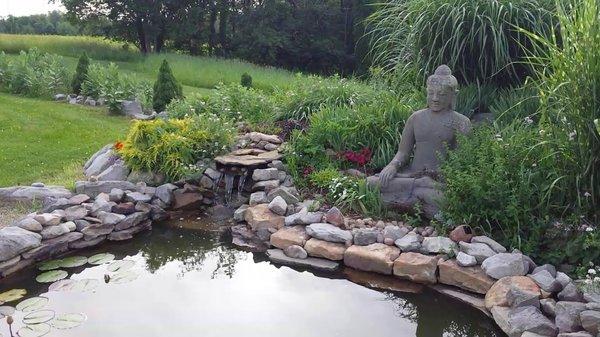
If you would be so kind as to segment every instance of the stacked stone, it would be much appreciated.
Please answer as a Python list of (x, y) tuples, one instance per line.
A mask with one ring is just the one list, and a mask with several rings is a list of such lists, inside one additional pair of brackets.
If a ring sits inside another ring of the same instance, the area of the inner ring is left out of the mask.
[(241, 149), (246, 148), (261, 149), (259, 150), (272, 151), (279, 150), (282, 143), (282, 141), (278, 136), (274, 135), (270, 135), (257, 132), (251, 132), (245, 134), (239, 138), (237, 143), (237, 147)]
[[(152, 221), (163, 220), (166, 216), (164, 209), (157, 205), (159, 200), (155, 195), (156, 189), (140, 185), (127, 185), (130, 189), (124, 190), (113, 186), (109, 193), (98, 190), (91, 195), (85, 194), (78, 194), (71, 197), (54, 199), (47, 203), (41, 212), (29, 214), (11, 225), (0, 230), (0, 277), (5, 277), (34, 263), (65, 254), (71, 251), (97, 245), (106, 240), (119, 241), (130, 239), (137, 233), (151, 228)], [(117, 182), (113, 182), (116, 187)]]

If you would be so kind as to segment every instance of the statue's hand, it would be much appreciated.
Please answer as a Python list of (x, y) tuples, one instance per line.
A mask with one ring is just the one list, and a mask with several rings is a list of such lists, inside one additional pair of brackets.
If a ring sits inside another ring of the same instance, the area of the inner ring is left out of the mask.
[(391, 179), (396, 175), (397, 171), (396, 165), (392, 164), (389, 164), (381, 171), (379, 176), (380, 182), (380, 186), (383, 187), (387, 186)]

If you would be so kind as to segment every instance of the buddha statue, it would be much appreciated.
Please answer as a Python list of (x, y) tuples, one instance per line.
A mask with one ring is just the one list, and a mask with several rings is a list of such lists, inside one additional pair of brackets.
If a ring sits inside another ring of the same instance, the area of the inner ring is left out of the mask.
[(368, 185), (373, 186), (378, 186), (381, 192), (383, 201), (387, 206), (403, 211), (414, 210), (415, 205), (419, 204), (424, 215), (431, 219), (439, 210), (439, 203), (443, 198), (443, 185), (438, 172), (441, 160), (445, 158), (447, 149), (453, 149), (456, 145), (456, 136), (458, 132), (465, 134), (469, 133), (471, 129), (471, 122), (467, 117), (453, 110), (456, 98), (458, 83), (448, 66), (440, 65), (427, 81), (427, 108), (412, 113), (405, 123), (398, 151), (391, 162), (378, 174), (368, 178)]

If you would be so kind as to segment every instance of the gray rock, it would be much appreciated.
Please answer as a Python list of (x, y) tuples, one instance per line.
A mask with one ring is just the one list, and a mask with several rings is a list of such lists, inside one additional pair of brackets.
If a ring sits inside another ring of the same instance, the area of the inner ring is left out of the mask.
[(341, 243), (352, 242), (353, 238), (352, 233), (349, 231), (343, 230), (337, 227), (330, 224), (324, 223), (317, 223), (307, 226), (306, 229), (307, 233), (312, 237), (322, 240), (330, 242), (339, 242)]
[(43, 226), (37, 221), (31, 217), (26, 217), (13, 224), (16, 226), (31, 232), (40, 232), (43, 228)]
[(353, 231), (354, 240), (354, 244), (360, 246), (366, 246), (377, 242), (377, 238), (380, 233), (380, 231), (374, 228), (360, 228), (362, 229), (357, 229)]
[(34, 221), (35, 220), (43, 226), (54, 226), (60, 224), (61, 220), (61, 216), (56, 214), (50, 213), (44, 213), (40, 214), (36, 214), (34, 217)]
[(45, 213), (49, 213), (55, 210), (60, 209), (64, 209), (68, 207), (73, 205), (73, 204), (69, 199), (65, 198), (60, 198), (58, 199), (46, 199), (46, 201), (50, 202), (50, 203), (44, 206), (42, 210)]
[(0, 229), (0, 261), (6, 261), (13, 258), (21, 253), (37, 247), (41, 245), (42, 235), (28, 231), (19, 227), (11, 226)]
[(270, 241), (271, 233), (268, 228), (266, 228), (262, 227), (264, 228), (259, 228), (256, 232), (256, 234), (260, 240), (261, 240), (266, 243)]
[(116, 202), (118, 202), (117, 203), (122, 201), (125, 193), (124, 192), (123, 190), (116, 188), (112, 188), (109, 194), (109, 201)]
[(143, 115), (143, 110), (140, 102), (136, 100), (123, 100), (121, 104), (121, 111), (125, 116), (134, 117), (138, 115)]
[(465, 253), (474, 257), (478, 263), (482, 263), (486, 259), (496, 254), (496, 252), (490, 248), (487, 244), (481, 243), (469, 243), (462, 241), (459, 243), (460, 251)]
[(76, 193), (86, 194), (93, 198), (97, 196), (101, 193), (109, 193), (114, 188), (124, 190), (137, 191), (137, 186), (131, 182), (123, 181), (99, 181), (95, 182), (87, 181), (77, 181), (75, 184)]
[(247, 205), (243, 205), (234, 211), (234, 215), (233, 216), (235, 221), (237, 222), (241, 222), (245, 221), (245, 218), (244, 218), (246, 210), (250, 207)]
[(267, 166), (272, 167), (278, 169), (276, 170), (287, 172), (288, 170), (285, 164), (280, 160), (274, 160)]
[(511, 331), (510, 336), (521, 336), (523, 332), (527, 331), (543, 335), (554, 336), (556, 333), (556, 328), (555, 324), (542, 314), (538, 308), (531, 306), (526, 306), (513, 309), (510, 312), (508, 321)]
[(590, 310), (585, 310), (580, 313), (580, 319), (582, 327), (587, 331), (595, 335), (598, 334), (600, 325), (600, 311)]
[(384, 228), (382, 232), (383, 238), (384, 240), (389, 238), (390, 239), (394, 242), (400, 239), (405, 236), (409, 232), (408, 228), (391, 225), (389, 225)]
[(100, 181), (122, 181), (126, 180), (130, 172), (129, 168), (126, 165), (123, 160), (116, 160), (115, 162), (99, 174), (96, 178)]
[(122, 241), (132, 239), (134, 235), (140, 232), (151, 229), (151, 221), (146, 221), (138, 225), (121, 231), (114, 231), (106, 237), (110, 241)]
[(222, 173), (209, 167), (205, 170), (204, 174), (210, 178), (212, 179), (210, 180), (216, 181), (220, 179), (222, 175)]
[(139, 202), (144, 202), (148, 203), (152, 200), (152, 196), (138, 192), (126, 192), (125, 195), (125, 201), (136, 203)]
[(115, 231), (121, 231), (138, 225), (142, 222), (148, 219), (148, 213), (146, 212), (136, 212), (134, 213), (126, 216), (125, 218), (115, 225)]
[(472, 238), (471, 243), (483, 243), (487, 245), (491, 248), (498, 253), (504, 253), (507, 251), (505, 247), (500, 244), (492, 239), (486, 236), (476, 236)]
[(288, 216), (285, 219), (285, 226), (304, 225), (309, 225), (315, 223), (320, 223), (323, 219), (323, 212), (308, 212), (308, 208), (302, 208), (299, 212)]
[(98, 151), (92, 155), (84, 165), (83, 169), (86, 170), (90, 167), (97, 157), (113, 149), (114, 144), (108, 144), (106, 145)]
[(279, 196), (275, 198), (269, 203), (268, 208), (274, 213), (280, 215), (285, 215), (288, 206), (284, 199)]
[(158, 206), (154, 205), (151, 205), (150, 219), (153, 221), (157, 221), (157, 222), (166, 220), (169, 218), (169, 214), (162, 208)]
[(140, 201), (135, 204), (135, 211), (140, 212), (146, 213), (146, 214), (151, 212), (152, 210), (152, 205), (148, 203), (142, 202)]
[(48, 226), (43, 229), (40, 234), (44, 240), (51, 239), (55, 238), (76, 230), (76, 226), (74, 222), (71, 221), (54, 226)]
[(398, 240), (396, 240), (394, 244), (403, 252), (416, 252), (421, 250), (421, 242), (422, 238), (416, 233), (411, 232)]
[(113, 232), (115, 227), (114, 225), (91, 225), (81, 230), (81, 233), (84, 234), (84, 239), (85, 241), (89, 241), (97, 239), (99, 237), (104, 237), (109, 234)]
[(314, 269), (326, 271), (334, 271), (338, 268), (339, 264), (335, 262), (328, 260), (319, 258), (309, 257), (305, 259), (297, 259), (286, 256), (282, 250), (278, 249), (268, 249), (267, 252), (267, 256), (272, 262), (280, 264)]
[(85, 228), (91, 225), (89, 221), (81, 219), (82, 220), (74, 220), (73, 222), (75, 223), (76, 227), (76, 231), (78, 231), (80, 232)]
[(274, 189), (269, 192), (268, 191), (267, 198), (269, 203), (271, 201), (278, 196), (280, 196), (289, 204), (295, 204), (299, 202), (299, 199), (295, 190), (295, 189), (287, 187), (281, 186), (279, 187)]
[(269, 168), (265, 169), (258, 169), (254, 170), (252, 176), (252, 180), (256, 182), (262, 181), (275, 180), (279, 180), (279, 173), (278, 169), (274, 168)]
[(564, 287), (564, 289), (557, 294), (557, 298), (561, 301), (569, 301), (578, 302), (583, 301), (584, 298), (581, 292), (573, 282), (571, 282)]
[(81, 219), (88, 215), (88, 211), (85, 206), (79, 205), (75, 206), (72, 206), (66, 209), (65, 210), (65, 217), (67, 221), (71, 221)]
[(115, 225), (120, 222), (124, 220), (126, 216), (121, 214), (111, 213), (103, 211), (102, 211), (98, 213), (98, 217), (102, 223), (102, 224), (107, 225)]
[(178, 188), (177, 186), (173, 184), (168, 183), (158, 186), (156, 190), (156, 197), (162, 201), (167, 205), (171, 205), (173, 201), (173, 191), (177, 189)]
[(280, 184), (278, 180), (269, 180), (265, 181), (260, 181), (255, 183), (252, 187), (252, 191), (263, 191), (268, 192), (278, 187)]
[(268, 248), (266, 243), (262, 240), (253, 232), (245, 225), (239, 225), (231, 227), (232, 240), (232, 244), (241, 249), (252, 252), (266, 252)]
[(477, 261), (475, 257), (467, 254), (461, 251), (457, 254), (456, 259), (458, 265), (464, 267), (469, 267), (477, 265)]
[(562, 272), (558, 271), (557, 270), (555, 278), (561, 284), (562, 288), (566, 287), (568, 284), (572, 282), (572, 279), (566, 274)]
[(149, 186), (158, 186), (164, 183), (166, 179), (164, 175), (152, 172), (132, 171), (127, 178), (127, 181), (134, 183), (144, 182)]
[(249, 203), (251, 207), (259, 204), (263, 204), (269, 202), (267, 198), (267, 196), (265, 192), (261, 191), (257, 192), (255, 192), (250, 195)]
[(290, 245), (284, 249), (284, 254), (289, 257), (291, 258), (300, 259), (306, 259), (308, 256), (308, 254), (304, 248), (300, 246), (296, 245)]
[(55, 95), (54, 96), (54, 100), (57, 101), (66, 101), (67, 97), (65, 94), (57, 94)]
[(70, 232), (61, 236), (51, 239), (43, 241), (40, 246), (37, 247), (26, 252), (22, 253), (22, 258), (28, 260), (39, 261), (46, 260), (64, 253), (68, 251), (69, 247), (69, 243), (76, 241), (84, 237), (83, 233), (76, 232)]
[(555, 314), (555, 321), (560, 333), (569, 332), (575, 332), (579, 331), (583, 328), (581, 324), (580, 315), (585, 309), (585, 303), (566, 301), (560, 301), (556, 303)]
[(58, 216), (61, 221), (66, 220), (66, 214), (64, 210), (55, 210), (50, 213), (52, 215)]
[(116, 162), (117, 158), (115, 155), (113, 150), (111, 149), (97, 156), (88, 168), (84, 172), (86, 177), (97, 176), (99, 175), (112, 165), (112, 164)]
[(535, 274), (541, 271), (545, 270), (550, 273), (550, 275), (554, 278), (556, 278), (557, 274), (556, 268), (553, 265), (549, 264), (544, 264), (544, 265), (536, 267), (533, 271), (532, 274)]
[(507, 294), (507, 300), (509, 305), (514, 308), (517, 307), (533, 306), (539, 309), (540, 305), (539, 295), (529, 291), (525, 291), (521, 288), (513, 285), (510, 288)]
[(457, 244), (453, 241), (446, 237), (439, 236), (435, 237), (428, 237), (424, 238), (421, 247), (421, 251), (426, 254), (448, 254), (455, 253), (458, 249)]
[(72, 192), (61, 186), (32, 187), (30, 186), (23, 187), (23, 186), (0, 188), (0, 200), (15, 201), (34, 201), (32, 200), (42, 201), (49, 199), (69, 198), (72, 196)]
[(586, 310), (593, 310), (600, 311), (600, 303), (594, 302), (588, 302), (590, 303), (586, 303)]
[[(584, 290), (583, 295), (583, 299), (588, 302), (591, 302), (600, 303), (600, 293), (596, 290), (590, 291), (592, 290)], [(582, 300), (577, 300), (580, 301)]]
[(553, 293), (561, 290), (561, 286), (559, 282), (551, 275), (549, 271), (544, 269), (545, 270), (538, 270), (538, 272), (528, 276), (540, 287), (540, 288), (547, 292)]
[(541, 299), (540, 302), (541, 309), (544, 313), (545, 314), (550, 317), (555, 317), (556, 300), (549, 298), (547, 299)]
[(77, 205), (82, 204), (87, 202), (91, 199), (88, 195), (84, 194), (78, 194), (68, 199), (71, 205)]
[(527, 274), (529, 266), (521, 254), (505, 253), (499, 253), (483, 261), (482, 268), (487, 275), (495, 279), (499, 279), (506, 276), (523, 276)]
[(73, 250), (87, 248), (95, 246), (105, 241), (106, 240), (106, 236), (99, 236), (95, 238), (87, 241), (85, 239), (81, 239), (70, 243), (68, 245), (69, 249), (75, 249)]
[(559, 337), (595, 337), (590, 334), (590, 333), (582, 331), (578, 331), (578, 332), (564, 333), (560, 333), (556, 336)]

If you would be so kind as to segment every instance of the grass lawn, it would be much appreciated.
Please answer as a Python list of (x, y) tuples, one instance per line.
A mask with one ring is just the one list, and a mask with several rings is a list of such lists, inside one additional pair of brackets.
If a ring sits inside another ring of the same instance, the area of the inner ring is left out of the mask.
[(8, 186), (22, 184), (30, 184), (35, 181), (72, 187), (75, 180), (82, 178), (81, 166), (93, 153), (106, 144), (123, 138), (130, 123), (128, 118), (117, 116), (109, 116), (104, 108), (92, 108), (23, 97), (0, 93), (0, 154), (0, 186)]

